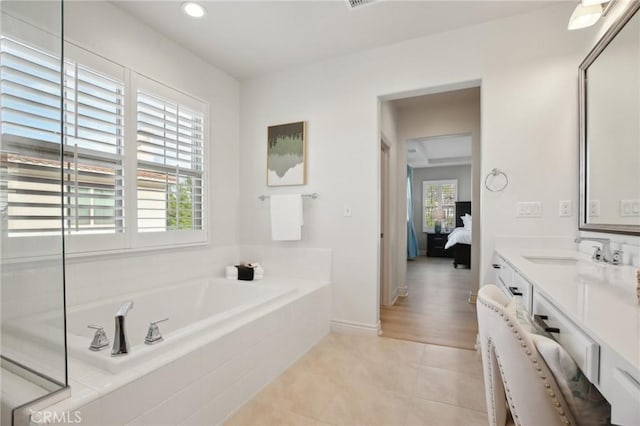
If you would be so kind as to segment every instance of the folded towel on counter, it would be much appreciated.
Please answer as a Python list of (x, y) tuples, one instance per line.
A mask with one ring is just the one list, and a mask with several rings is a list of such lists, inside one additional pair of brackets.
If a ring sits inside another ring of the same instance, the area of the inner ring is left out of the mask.
[[(225, 267), (225, 275), (227, 279), (240, 280), (260, 280), (264, 278), (264, 271), (262, 267), (256, 263), (251, 264), (243, 265), (231, 265)], [(249, 273), (248, 269), (252, 269), (253, 277), (249, 278)], [(244, 271), (245, 272), (240, 272), (239, 267)]]

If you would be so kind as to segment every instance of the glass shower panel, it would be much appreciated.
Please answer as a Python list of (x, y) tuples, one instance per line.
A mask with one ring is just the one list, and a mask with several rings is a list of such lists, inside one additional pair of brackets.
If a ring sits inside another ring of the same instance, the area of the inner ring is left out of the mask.
[(61, 109), (62, 1), (1, 1), (0, 5), (0, 286), (0, 384), (2, 392), (0, 421), (2, 426), (12, 425), (12, 412), (16, 408), (67, 387), (62, 211), (63, 197), (61, 179), (63, 171), (61, 166), (62, 118)]

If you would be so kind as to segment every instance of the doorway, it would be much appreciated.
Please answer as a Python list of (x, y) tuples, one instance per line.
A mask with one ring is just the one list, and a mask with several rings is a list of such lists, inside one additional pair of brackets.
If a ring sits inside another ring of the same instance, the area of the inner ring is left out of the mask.
[[(406, 170), (408, 175), (396, 177), (399, 184), (397, 191), (407, 193), (407, 202), (397, 209), (405, 208), (406, 223), (397, 222), (396, 241), (386, 243), (403, 252), (391, 254), (405, 256), (398, 265), (399, 274), (391, 277), (407, 287), (406, 295), (389, 305), (381, 304), (380, 315), (383, 336), (474, 350), (478, 328), (476, 318), (475, 299), (479, 278), (479, 205), (480, 183), (479, 175), (480, 157), (480, 86), (460, 89), (436, 91), (421, 95), (395, 96), (386, 110), (393, 110), (398, 162), (396, 168), (399, 172)], [(388, 195), (386, 200), (381, 196), (381, 217), (389, 206)]]

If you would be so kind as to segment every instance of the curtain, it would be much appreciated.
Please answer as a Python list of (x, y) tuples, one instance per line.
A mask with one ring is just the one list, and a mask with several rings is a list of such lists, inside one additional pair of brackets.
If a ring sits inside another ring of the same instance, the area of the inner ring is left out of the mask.
[(412, 191), (413, 171), (411, 167), (407, 165), (407, 210), (406, 214), (407, 222), (407, 255), (409, 260), (414, 259), (419, 256), (419, 251), (417, 235), (415, 229), (413, 219), (413, 208)]

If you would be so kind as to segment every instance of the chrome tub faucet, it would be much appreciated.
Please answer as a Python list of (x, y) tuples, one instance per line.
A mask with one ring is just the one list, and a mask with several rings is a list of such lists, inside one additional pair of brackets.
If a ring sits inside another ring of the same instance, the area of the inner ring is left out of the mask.
[(128, 312), (132, 309), (134, 305), (133, 301), (128, 301), (121, 305), (115, 317), (115, 332), (113, 345), (111, 355), (114, 356), (129, 354), (129, 343), (127, 337), (125, 325), (125, 319)]

